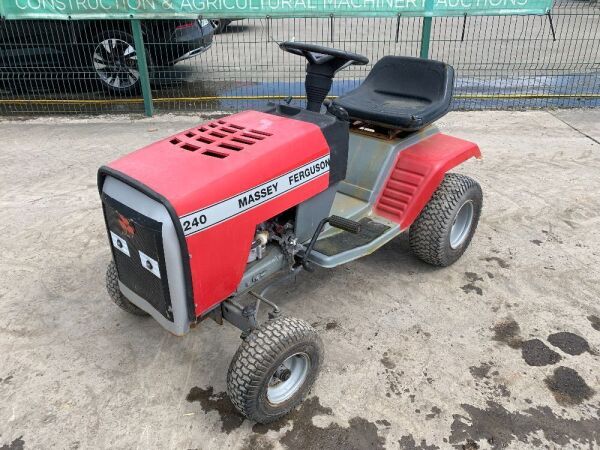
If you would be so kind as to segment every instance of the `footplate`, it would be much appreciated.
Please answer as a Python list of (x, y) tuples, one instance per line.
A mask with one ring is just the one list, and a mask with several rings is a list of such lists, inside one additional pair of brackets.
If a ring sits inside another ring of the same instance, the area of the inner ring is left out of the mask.
[(327, 256), (333, 256), (360, 247), (367, 245), (382, 235), (391, 228), (390, 226), (377, 222), (365, 216), (359, 222), (361, 226), (359, 233), (352, 233), (347, 231), (343, 231), (332, 236), (317, 241), (315, 247), (315, 251)]
[(356, 234), (346, 231), (331, 234), (331, 230), (327, 230), (325, 236), (317, 241), (309, 258), (310, 262), (322, 267), (331, 268), (348, 262), (369, 254), (373, 252), (386, 243), (401, 233), (399, 225), (376, 215), (371, 215), (357, 220), (360, 225), (360, 231)]

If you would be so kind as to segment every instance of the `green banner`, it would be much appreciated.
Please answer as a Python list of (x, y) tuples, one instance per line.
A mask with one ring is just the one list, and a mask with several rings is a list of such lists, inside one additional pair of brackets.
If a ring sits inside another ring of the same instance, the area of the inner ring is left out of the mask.
[(553, 0), (0, 0), (0, 16), (9, 19), (89, 19), (126, 18), (149, 19), (180, 18), (194, 18), (199, 16), (210, 18), (320, 17), (358, 17), (422, 16), (426, 17), (445, 16), (484, 15), (544, 14), (550, 11)]

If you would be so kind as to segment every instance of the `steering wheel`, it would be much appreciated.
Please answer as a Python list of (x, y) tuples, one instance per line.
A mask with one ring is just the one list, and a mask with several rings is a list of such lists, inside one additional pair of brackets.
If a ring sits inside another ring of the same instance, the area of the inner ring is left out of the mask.
[(281, 49), (292, 54), (305, 57), (308, 61), (310, 65), (321, 66), (326, 64), (335, 66), (335, 72), (349, 65), (364, 65), (369, 63), (369, 59), (362, 55), (355, 53), (308, 43), (302, 42), (297, 42), (287, 41), (279, 44)]
[(369, 58), (358, 54), (312, 44), (301, 42), (293, 42), (287, 41), (279, 44), (280, 48), (285, 51), (295, 55), (304, 56), (308, 62), (306, 69), (306, 78), (305, 85), (307, 100), (307, 110), (315, 112), (319, 112), (323, 102), (331, 88), (334, 75), (340, 70), (351, 65), (364, 65), (369, 62)]

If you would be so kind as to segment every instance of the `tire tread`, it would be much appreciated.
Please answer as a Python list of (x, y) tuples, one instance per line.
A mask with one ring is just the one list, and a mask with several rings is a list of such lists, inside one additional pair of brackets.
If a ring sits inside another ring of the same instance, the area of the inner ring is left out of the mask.
[(112, 260), (108, 265), (106, 273), (106, 287), (109, 295), (115, 304), (128, 313), (139, 316), (148, 316), (149, 314), (130, 302), (121, 292), (118, 283), (118, 275), (115, 263)]
[[(478, 182), (467, 176), (454, 173), (448, 173), (420, 214), (410, 228), (409, 235), (409, 243), (413, 254), (423, 261), (436, 266), (448, 266), (457, 260), (468, 246), (477, 226), (482, 202), (482, 192)], [(453, 217), (453, 213), (458, 204), (462, 202), (468, 192), (473, 190), (473, 194), (480, 204), (476, 209), (470, 234), (458, 253), (453, 255), (449, 254), (446, 247), (446, 241)]]
[(316, 343), (320, 349), (317, 371), (321, 364), (322, 354), (322, 342), (315, 329), (303, 320), (291, 317), (282, 316), (264, 323), (250, 334), (238, 349), (231, 362), (227, 376), (227, 387), (229, 398), (241, 414), (250, 419), (263, 423), (267, 423), (282, 417), (299, 404), (302, 398), (297, 399), (276, 415), (271, 417), (261, 416), (256, 407), (256, 400), (260, 395), (259, 391), (263, 380), (272, 364), (279, 356), (293, 345), (303, 341), (311, 341)]

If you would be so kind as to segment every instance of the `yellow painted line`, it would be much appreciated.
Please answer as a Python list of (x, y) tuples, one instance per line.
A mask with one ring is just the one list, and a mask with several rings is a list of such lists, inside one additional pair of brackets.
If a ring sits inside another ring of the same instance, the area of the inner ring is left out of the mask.
[(143, 99), (122, 99), (100, 100), (92, 100), (88, 99), (74, 100), (62, 99), (64, 100), (48, 99), (6, 99), (8, 100), (0, 99), (0, 104), (17, 105), (31, 104), (46, 105), (44, 104), (53, 105), (85, 104), (118, 104), (122, 103), (126, 104), (143, 103)]
[[(0, 99), (0, 105), (102, 105), (125, 104), (139, 104), (143, 103), (143, 99), (134, 98), (132, 99), (84, 99), (76, 100), (64, 99), (60, 100), (56, 99)], [(600, 94), (590, 93), (578, 93), (576, 94), (460, 94), (453, 97), (457, 99), (542, 99), (565, 98), (600, 98)], [(188, 97), (156, 98), (152, 100), (157, 103), (176, 102), (194, 102), (228, 100), (265, 100), (286, 99), (290, 96), (276, 95), (270, 96), (265, 95), (263, 96), (210, 96)], [(304, 100), (305, 96), (291, 96), (294, 99)], [(334, 96), (329, 96), (329, 98), (337, 98)]]
[(532, 99), (541, 98), (600, 98), (600, 94), (466, 94), (460, 95), (454, 95), (454, 98), (463, 99), (514, 99), (528, 98)]

